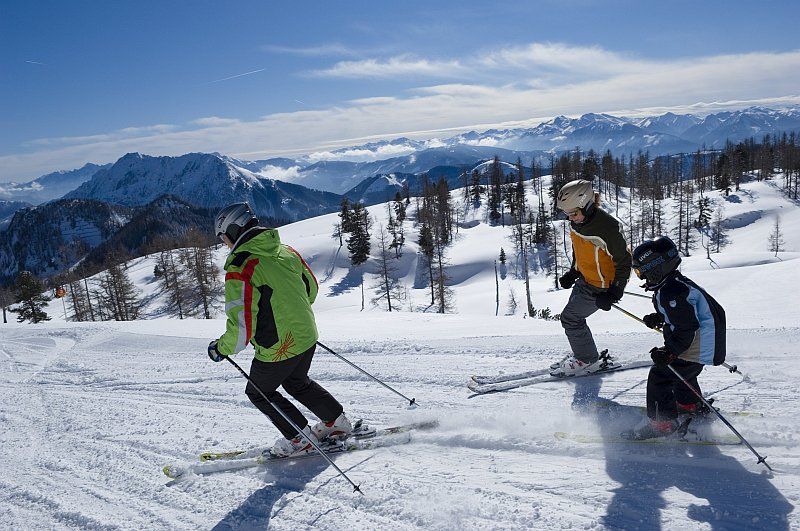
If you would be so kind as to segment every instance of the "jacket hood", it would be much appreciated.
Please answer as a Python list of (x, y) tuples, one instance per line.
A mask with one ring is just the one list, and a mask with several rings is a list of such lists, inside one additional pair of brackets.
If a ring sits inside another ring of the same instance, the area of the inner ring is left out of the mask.
[(275, 255), (279, 252), (281, 243), (277, 229), (272, 229), (261, 227), (254, 227), (243, 234), (240, 238), (236, 245), (231, 251), (229, 255), (229, 260), (234, 254), (245, 251), (259, 255)]

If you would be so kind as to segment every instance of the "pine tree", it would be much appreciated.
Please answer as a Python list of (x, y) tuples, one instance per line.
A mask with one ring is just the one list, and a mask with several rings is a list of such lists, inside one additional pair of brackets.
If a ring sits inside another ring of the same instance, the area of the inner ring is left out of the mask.
[(344, 232), (343, 232), (341, 223), (334, 223), (333, 227), (333, 231), (331, 237), (334, 239), (338, 239), (340, 249), (343, 245), (343, 236)]
[(0, 308), (2, 308), (3, 318), (3, 323), (6, 324), (7, 322), (7, 312), (10, 306), (15, 302), (12, 290), (6, 286), (0, 286)]
[(341, 208), (339, 213), (341, 229), (340, 230), (344, 233), (348, 233), (352, 232), (352, 226), (351, 221), (353, 217), (351, 211), (350, 204), (347, 198), (343, 198), (341, 202)]
[(15, 297), (18, 302), (19, 306), (10, 310), (12, 312), (18, 314), (17, 319), (20, 323), (26, 321), (33, 323), (51, 320), (43, 308), (52, 299), (44, 294), (44, 286), (40, 280), (29, 271), (22, 271), (18, 277), (15, 286)]
[(400, 192), (397, 192), (395, 197), (394, 204), (394, 208), (396, 220), (400, 223), (404, 222), (406, 218), (406, 203), (404, 202)]
[(127, 270), (127, 263), (110, 265), (106, 271), (99, 278), (100, 291), (100, 303), (105, 315), (116, 321), (130, 321), (138, 318), (142, 305), (139, 295), (139, 291), (130, 279)]
[(489, 218), (494, 225), (501, 217), (501, 214), (499, 210), (502, 199), (502, 178), (503, 174), (499, 158), (495, 156), (490, 167), (489, 180)]
[(505, 266), (507, 258), (504, 250), (501, 246), (499, 257), (499, 261), (503, 266), (504, 264)]
[(88, 295), (85, 290), (84, 286), (80, 279), (76, 279), (67, 282), (68, 299), (68, 303), (71, 313), (71, 319), (77, 322), (90, 321), (90, 314), (87, 302), (88, 300)]
[(518, 303), (516, 298), (516, 294), (513, 288), (509, 286), (508, 309), (506, 315), (515, 315), (517, 311), (518, 307)]
[(431, 307), (435, 302), (435, 298), (433, 282), (433, 259), (434, 251), (433, 234), (430, 228), (427, 224), (427, 220), (423, 218), (419, 232), (418, 246), (422, 254), (425, 258), (426, 264), (426, 275), (428, 279), (431, 290)]
[(389, 312), (400, 308), (402, 296), (401, 287), (399, 282), (396, 277), (396, 268), (392, 262), (393, 260), (389, 248), (389, 235), (386, 229), (380, 224), (378, 235), (378, 252), (377, 263), (380, 277), (374, 287), (375, 296), (372, 300), (373, 304), (377, 305), (385, 302)]
[(431, 286), (431, 306), (436, 305), (438, 313), (444, 313), (452, 307), (452, 291), (447, 285), (447, 275), (445, 269), (447, 262), (445, 255), (446, 248), (453, 236), (453, 209), (450, 199), (447, 182), (444, 178), (440, 178), (436, 185), (430, 185), (426, 178), (423, 183), (423, 190), (422, 203), (417, 212), (417, 220), (421, 224), (420, 233), (420, 247), (425, 255), (428, 268), (428, 276)]
[(723, 247), (727, 245), (729, 240), (724, 222), (724, 209), (721, 205), (715, 212), (710, 228), (710, 232), (709, 236), (710, 242), (709, 246), (713, 248), (715, 253), (719, 253)]
[(186, 276), (190, 286), (190, 301), (193, 307), (199, 307), (202, 311), (203, 318), (208, 319), (213, 318), (211, 310), (214, 301), (224, 296), (224, 285), (220, 280), (220, 271), (214, 262), (211, 244), (205, 236), (195, 229), (190, 229), (187, 233), (185, 239), (187, 246), (181, 254), (181, 261), (186, 267)]
[(708, 197), (700, 195), (702, 196), (698, 199), (697, 208), (697, 218), (695, 221), (695, 227), (699, 229), (704, 228), (708, 226), (712, 216), (711, 199)]
[[(370, 232), (371, 222), (369, 214), (363, 204), (359, 203), (355, 203), (348, 223), (350, 227), (350, 236), (347, 242), (348, 252), (352, 266), (358, 267), (368, 260), (370, 251)], [(363, 311), (365, 307), (364, 282), (363, 272), (362, 271), (360, 285), (361, 289), (362, 301), (361, 310)]]
[(370, 221), (369, 214), (363, 204), (355, 202), (349, 223), (350, 227), (350, 236), (347, 243), (350, 258), (352, 266), (358, 266), (367, 261), (370, 251), (370, 235), (369, 231), (370, 225)]
[(180, 266), (180, 258), (177, 251), (170, 248), (158, 253), (156, 265), (162, 273), (158, 278), (162, 292), (165, 296), (165, 303), (163, 309), (170, 315), (175, 315), (181, 320), (189, 316), (189, 302), (191, 287), (184, 268)]
[(769, 251), (774, 252), (776, 258), (778, 255), (778, 253), (784, 250), (783, 247), (784, 244), (783, 235), (780, 225), (780, 217), (776, 215), (775, 223), (772, 231), (769, 237)]
[(471, 179), (472, 183), (471, 190), (471, 195), (474, 207), (476, 208), (480, 205), (481, 201), (481, 197), (483, 192), (483, 188), (481, 184), (481, 177), (477, 169), (472, 170)]

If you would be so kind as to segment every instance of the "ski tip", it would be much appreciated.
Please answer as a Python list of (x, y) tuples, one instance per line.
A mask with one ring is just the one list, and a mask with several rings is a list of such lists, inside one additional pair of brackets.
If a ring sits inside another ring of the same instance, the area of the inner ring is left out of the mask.
[(204, 462), (212, 459), (213, 455), (211, 452), (204, 452), (206, 453), (202, 453), (199, 458), (201, 462)]
[(183, 471), (179, 467), (172, 465), (164, 466), (162, 470), (165, 475), (171, 479), (176, 479), (182, 475)]

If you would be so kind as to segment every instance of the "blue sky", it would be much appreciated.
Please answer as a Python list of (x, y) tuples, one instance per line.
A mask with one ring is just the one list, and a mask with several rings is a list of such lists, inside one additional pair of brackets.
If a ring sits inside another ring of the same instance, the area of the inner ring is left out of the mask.
[(757, 102), (792, 102), (800, 93), (800, 46), (795, 39), (800, 10), (798, 2), (669, 2), (568, 0), (532, 2), (459, 2), (306, 2), (290, 6), (276, 2), (70, 2), (24, 1), (4, 2), (0, 10), (0, 181), (23, 181), (53, 170), (77, 168), (86, 162), (111, 162), (131, 150), (155, 155), (214, 150), (247, 159), (321, 151), (374, 138), (397, 136), (448, 136), (461, 129), (591, 112), (645, 112), (669, 109), (702, 112)]

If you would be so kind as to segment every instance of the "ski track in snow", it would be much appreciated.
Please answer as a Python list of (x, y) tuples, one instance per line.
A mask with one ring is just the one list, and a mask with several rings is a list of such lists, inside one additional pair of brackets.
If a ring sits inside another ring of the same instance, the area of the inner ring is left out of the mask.
[[(311, 374), (341, 400), (350, 418), (365, 418), (376, 427), (437, 417), (441, 429), (414, 432), (410, 443), (339, 455), (334, 460), (364, 489), (364, 497), (354, 493), (321, 458), (168, 482), (160, 470), (167, 463), (192, 463), (202, 451), (270, 444), (278, 434), (244, 396), (244, 381), (227, 363), (211, 364), (204, 353), (207, 339), (164, 335), (173, 321), (156, 321), (149, 334), (140, 322), (134, 334), (127, 323), (63, 327), (54, 323), (36, 327), (13, 327), (3, 334), (0, 361), (0, 419), (2, 423), (0, 469), (0, 527), (6, 529), (372, 529), (601, 529), (605, 528), (786, 529), (800, 527), (795, 509), (800, 495), (799, 398), (791, 352), (800, 337), (798, 328), (734, 330), (729, 333), (730, 357), (752, 380), (747, 382), (721, 368), (706, 368), (700, 380), (705, 393), (715, 393), (724, 412), (742, 410), (765, 414), (730, 419), (777, 470), (771, 477), (744, 446), (714, 447), (582, 444), (555, 440), (554, 431), (614, 434), (641, 418), (634, 408), (580, 408), (581, 401), (597, 396), (630, 406), (644, 404), (646, 369), (566, 382), (556, 382), (470, 399), (466, 384), (470, 375), (539, 368), (565, 352), (564, 336), (481, 336), (444, 339), (330, 341), (330, 347), (420, 402), (412, 410), (400, 399), (324, 351), (317, 352)], [(656, 340), (650, 332), (598, 335), (598, 342), (624, 360), (641, 359)], [(238, 355), (239, 362), (249, 368), (248, 352)], [(725, 434), (721, 422), (710, 429)]]

